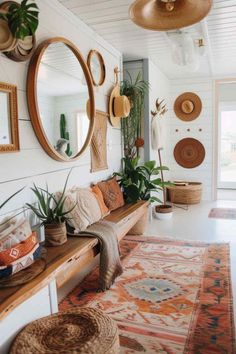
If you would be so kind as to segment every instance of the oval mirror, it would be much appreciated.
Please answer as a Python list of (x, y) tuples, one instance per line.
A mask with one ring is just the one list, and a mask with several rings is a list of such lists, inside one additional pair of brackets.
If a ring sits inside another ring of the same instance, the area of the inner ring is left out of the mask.
[[(78, 49), (71, 42), (66, 39), (58, 37), (47, 40), (40, 44), (36, 50), (30, 62), (27, 80), (27, 93), (28, 107), (33, 127), (37, 137), (42, 146), (51, 157), (59, 161), (72, 161), (78, 158), (84, 151), (89, 144), (93, 133), (95, 109), (93, 86), (87, 65)], [(86, 109), (87, 101), (89, 106)], [(86, 111), (89, 111), (89, 118)]]
[(89, 53), (87, 60), (88, 65), (92, 78), (94, 86), (102, 86), (105, 80), (106, 74), (105, 64), (102, 55), (96, 50), (91, 50)]

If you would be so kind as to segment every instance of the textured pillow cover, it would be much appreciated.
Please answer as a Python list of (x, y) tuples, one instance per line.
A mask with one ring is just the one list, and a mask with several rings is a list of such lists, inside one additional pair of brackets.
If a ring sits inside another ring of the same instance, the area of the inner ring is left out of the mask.
[(103, 217), (104, 217), (110, 213), (109, 209), (107, 207), (104, 201), (103, 195), (100, 189), (97, 184), (93, 186), (92, 187), (91, 189), (97, 199), (98, 202), (101, 210), (102, 216)]
[(15, 224), (11, 225), (6, 229), (0, 233), (0, 251), (13, 247), (17, 244), (27, 239), (32, 233), (32, 231), (29, 223), (27, 219), (22, 218), (17, 222)]
[(123, 206), (125, 204), (123, 194), (117, 181), (115, 177), (106, 181), (100, 182), (99, 181), (98, 186), (101, 191), (103, 195), (104, 201), (109, 210), (111, 211)]
[(34, 263), (34, 261), (40, 258), (42, 253), (42, 246), (37, 243), (33, 249), (26, 255), (11, 263), (11, 265), (7, 266), (0, 266), (0, 279), (5, 278), (27, 268)]
[(35, 246), (38, 243), (37, 236), (36, 232), (33, 232), (27, 239), (21, 242), (13, 247), (0, 252), (0, 266), (5, 266), (10, 265), (10, 264), (18, 259), (23, 257), (29, 253)]
[(101, 210), (99, 205), (97, 199), (90, 189), (86, 188), (76, 188), (71, 190), (66, 193), (66, 200), (64, 206), (64, 210), (69, 210), (76, 204), (75, 208), (67, 215), (70, 219), (68, 220), (68, 224), (75, 229), (75, 233), (83, 231), (90, 225), (100, 220), (102, 216)]

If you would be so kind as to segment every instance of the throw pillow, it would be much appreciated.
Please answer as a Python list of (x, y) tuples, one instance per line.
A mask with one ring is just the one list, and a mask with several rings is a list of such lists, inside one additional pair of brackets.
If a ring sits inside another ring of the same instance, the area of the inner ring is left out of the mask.
[(117, 181), (115, 177), (106, 181), (100, 182), (99, 181), (98, 186), (101, 191), (103, 195), (104, 201), (109, 210), (111, 211), (123, 206), (124, 204), (124, 199), (123, 194)]
[(17, 244), (27, 239), (32, 233), (32, 231), (29, 223), (27, 219), (22, 218), (17, 222), (15, 224), (11, 225), (0, 233), (0, 251), (13, 247)]
[(101, 210), (102, 216), (103, 217), (104, 217), (109, 214), (110, 211), (109, 210), (104, 201), (103, 195), (100, 189), (97, 184), (95, 185), (91, 188), (91, 189), (97, 199), (98, 202)]
[(10, 264), (18, 259), (23, 257), (29, 253), (35, 246), (38, 243), (37, 236), (36, 232), (33, 232), (27, 239), (23, 241), (11, 248), (9, 248), (0, 252), (0, 266), (5, 266), (10, 265)]
[(64, 210), (69, 210), (76, 204), (75, 208), (67, 215), (69, 218), (68, 223), (71, 227), (75, 229), (75, 233), (83, 231), (90, 225), (100, 220), (102, 215), (97, 199), (90, 189), (86, 188), (75, 188), (67, 192), (66, 197), (67, 197), (64, 206)]

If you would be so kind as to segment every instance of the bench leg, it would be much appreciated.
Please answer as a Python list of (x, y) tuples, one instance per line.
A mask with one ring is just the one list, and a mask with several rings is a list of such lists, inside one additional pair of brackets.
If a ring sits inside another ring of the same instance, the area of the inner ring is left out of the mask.
[(128, 233), (130, 235), (143, 235), (145, 233), (148, 221), (148, 216), (149, 210), (147, 207), (147, 210), (145, 212), (135, 225), (132, 227)]

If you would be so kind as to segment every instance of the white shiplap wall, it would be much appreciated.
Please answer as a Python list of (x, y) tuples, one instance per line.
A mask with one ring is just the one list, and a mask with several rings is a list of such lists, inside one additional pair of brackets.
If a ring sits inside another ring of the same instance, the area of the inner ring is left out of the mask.
[[(185, 78), (180, 80), (171, 80), (171, 102), (169, 136), (169, 144), (168, 161), (170, 161), (170, 166), (172, 178), (178, 180), (199, 181), (203, 183), (203, 200), (211, 200), (213, 197), (213, 149), (214, 123), (214, 97), (213, 86), (214, 88), (213, 80), (208, 78), (202, 78), (194, 79)], [(191, 137), (197, 139), (203, 143), (206, 151), (206, 156), (204, 162), (199, 167), (191, 169), (185, 169), (177, 164), (173, 156), (173, 151), (175, 146), (178, 141), (187, 137)], [(174, 102), (177, 97), (184, 92), (193, 92), (198, 94), (202, 101), (202, 111), (200, 116), (195, 120), (191, 122), (185, 122), (176, 117), (173, 108)], [(179, 132), (175, 132), (177, 128)], [(186, 131), (190, 128), (190, 132)], [(202, 128), (202, 132), (198, 130)]]
[[(21, 151), (13, 153), (0, 153), (0, 203), (12, 193), (22, 187), (26, 186), (25, 190), (5, 207), (2, 211), (4, 214), (11, 210), (19, 208), (27, 201), (29, 202), (33, 201), (33, 196), (29, 189), (33, 182), (40, 186), (45, 186), (46, 180), (52, 192), (61, 188), (64, 182), (70, 168), (74, 167), (71, 177), (69, 181), (69, 186), (76, 185), (87, 185), (91, 182), (105, 178), (120, 167), (121, 149), (121, 142), (120, 131), (111, 127), (108, 122), (108, 160), (109, 170), (91, 174), (90, 171), (90, 157), (89, 148), (86, 152), (78, 161), (71, 163), (57, 162), (50, 158), (40, 146), (32, 128), (28, 112), (26, 98), (26, 85), (27, 69), (28, 63), (17, 63), (9, 60), (2, 53), (0, 56), (0, 81), (17, 85), (18, 89), (19, 126)], [(64, 7), (56, 0), (36, 0), (40, 10), (40, 24), (37, 33), (37, 42), (39, 43), (47, 38), (58, 36), (63, 36), (75, 43), (86, 59), (89, 49), (98, 49), (102, 54), (106, 63), (107, 75), (105, 83), (102, 87), (95, 89), (96, 101), (96, 105), (97, 109), (106, 111), (107, 108), (108, 96), (114, 81), (114, 67), (121, 64), (121, 54), (106, 42)]]

